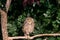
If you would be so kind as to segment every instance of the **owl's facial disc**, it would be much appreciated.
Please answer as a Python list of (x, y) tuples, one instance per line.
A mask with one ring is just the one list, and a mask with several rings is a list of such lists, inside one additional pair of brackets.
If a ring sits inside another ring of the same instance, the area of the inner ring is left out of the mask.
[(31, 20), (29, 20), (28, 23), (31, 24)]

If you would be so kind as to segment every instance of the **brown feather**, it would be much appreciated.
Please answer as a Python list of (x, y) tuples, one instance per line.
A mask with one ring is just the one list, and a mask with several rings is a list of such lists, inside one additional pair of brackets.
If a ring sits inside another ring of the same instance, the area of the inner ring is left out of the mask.
[(34, 24), (35, 26), (34, 21), (34, 19), (30, 17), (27, 17), (25, 21), (24, 22), (23, 29), (22, 29), (24, 33), (25, 36), (27, 36), (31, 33), (32, 33), (34, 29)]

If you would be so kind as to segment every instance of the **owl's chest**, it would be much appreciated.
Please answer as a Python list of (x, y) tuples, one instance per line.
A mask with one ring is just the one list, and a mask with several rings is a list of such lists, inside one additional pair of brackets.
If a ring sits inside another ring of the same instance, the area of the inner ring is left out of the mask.
[(32, 24), (25, 23), (27, 24), (23, 25), (26, 27), (23, 27), (27, 29), (32, 27)]

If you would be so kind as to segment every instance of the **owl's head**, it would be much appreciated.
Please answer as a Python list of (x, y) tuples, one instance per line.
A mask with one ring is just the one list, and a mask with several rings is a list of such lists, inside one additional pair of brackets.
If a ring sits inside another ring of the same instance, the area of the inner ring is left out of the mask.
[(33, 18), (29, 17), (27, 17), (26, 20), (28, 24), (30, 24), (34, 22)]

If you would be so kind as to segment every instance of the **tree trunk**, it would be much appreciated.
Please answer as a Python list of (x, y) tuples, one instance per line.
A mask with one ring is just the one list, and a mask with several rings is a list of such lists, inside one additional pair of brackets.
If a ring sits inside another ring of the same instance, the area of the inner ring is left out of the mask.
[(0, 10), (1, 16), (1, 26), (2, 32), (3, 40), (8, 40), (8, 36), (7, 29), (7, 13), (2, 10)]

